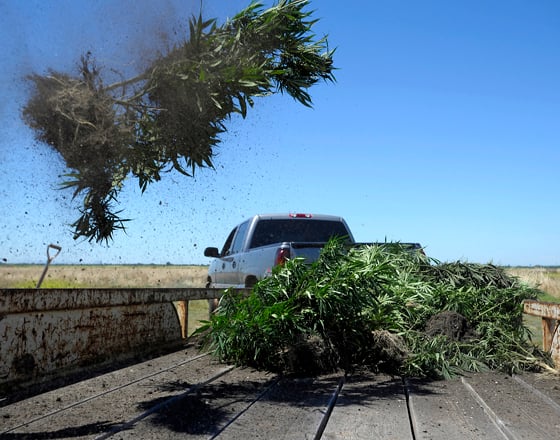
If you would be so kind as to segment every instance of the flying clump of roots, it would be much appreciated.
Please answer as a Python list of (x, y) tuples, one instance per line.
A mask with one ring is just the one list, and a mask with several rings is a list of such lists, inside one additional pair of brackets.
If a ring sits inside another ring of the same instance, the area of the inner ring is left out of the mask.
[(315, 21), (305, 9), (309, 0), (281, 0), (273, 7), (265, 10), (256, 2), (219, 27), (216, 20), (204, 20), (200, 17), (190, 19), (188, 37), (154, 60), (143, 73), (116, 83), (106, 84), (103, 79), (103, 72), (89, 52), (80, 59), (77, 76), (50, 70), (44, 75), (33, 73), (27, 77), (32, 86), (32, 94), (22, 111), (23, 119), (34, 131), (38, 139), (54, 148), (63, 157), (70, 171), (62, 187), (74, 189), (74, 197), (83, 196), (81, 215), (74, 224), (75, 236), (98, 241), (109, 241), (115, 229), (124, 229), (124, 221), (114, 209), (120, 189), (128, 176), (136, 178), (143, 192), (149, 184), (161, 179), (163, 171), (176, 170), (191, 177), (196, 168), (213, 167), (212, 159), (228, 118), (237, 113), (245, 117), (255, 98), (280, 93), (287, 93), (305, 106), (311, 106), (310, 87), (320, 81), (334, 81), (333, 51), (328, 49), (326, 37), (316, 38), (311, 29)]
[(62, 186), (74, 188), (74, 197), (85, 192), (83, 214), (74, 225), (76, 234), (90, 237), (109, 238), (113, 230), (122, 226), (122, 221), (111, 210), (111, 202), (115, 197), (125, 176), (122, 164), (128, 146), (134, 138), (134, 124), (132, 120), (127, 120), (127, 112), (117, 113), (114, 98), (104, 87), (99, 72), (89, 54), (82, 57), (80, 63), (80, 78), (52, 71), (44, 76), (33, 74), (28, 77), (35, 85), (34, 93), (24, 109), (23, 114), (28, 125), (36, 131), (37, 138), (51, 146), (63, 157), (68, 168), (76, 170), (66, 176), (71, 179)]

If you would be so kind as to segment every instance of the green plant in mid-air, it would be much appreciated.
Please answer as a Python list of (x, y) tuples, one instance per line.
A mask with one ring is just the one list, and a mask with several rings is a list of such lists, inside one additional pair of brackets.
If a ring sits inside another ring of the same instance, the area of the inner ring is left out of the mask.
[(76, 238), (81, 237), (100, 242), (111, 240), (115, 230), (124, 228), (125, 221), (114, 208), (125, 179), (131, 176), (136, 179), (142, 191), (150, 184), (161, 179), (164, 172), (172, 169), (191, 177), (197, 168), (213, 166), (214, 151), (230, 117), (235, 114), (245, 117), (257, 98), (285, 92), (305, 106), (311, 106), (310, 87), (320, 81), (334, 81), (333, 50), (329, 49), (326, 37), (316, 38), (311, 29), (317, 20), (311, 18), (312, 13), (304, 11), (310, 0), (279, 0), (275, 6), (265, 10), (260, 3), (253, 3), (222, 25), (213, 20), (204, 20), (200, 17), (190, 19), (188, 37), (154, 60), (144, 71), (133, 77), (106, 85), (102, 69), (97, 66), (89, 52), (81, 58), (78, 76), (50, 70), (46, 75), (32, 74), (28, 78), (33, 88), (31, 96), (23, 110), (23, 119), (35, 131), (36, 137), (59, 152), (71, 170), (63, 187), (74, 189), (74, 197), (83, 196), (81, 215), (73, 225)]
[(249, 297), (232, 291), (226, 292), (217, 311), (202, 329), (212, 350), (221, 360), (273, 371), (307, 373), (365, 368), (412, 376), (449, 377), (459, 372), (495, 369), (510, 372), (536, 368), (550, 360), (531, 343), (529, 334), (522, 322), (522, 300), (536, 297), (539, 292), (523, 285), (496, 266), (465, 263), (439, 263), (396, 243), (348, 248), (339, 240), (333, 240), (326, 245), (317, 261), (309, 265), (302, 260), (294, 259), (275, 269), (271, 276), (257, 283)]

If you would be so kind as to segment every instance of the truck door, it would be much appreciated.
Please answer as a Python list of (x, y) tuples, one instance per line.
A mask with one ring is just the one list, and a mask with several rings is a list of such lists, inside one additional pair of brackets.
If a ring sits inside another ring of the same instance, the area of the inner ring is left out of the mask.
[(231, 248), (235, 234), (237, 231), (237, 227), (232, 230), (228, 236), (220, 253), (219, 260), (212, 264), (212, 272), (211, 274), (215, 287), (225, 287), (226, 279), (228, 278), (227, 273), (232, 271), (232, 266), (231, 268), (232, 259), (230, 255), (231, 253)]
[(237, 226), (238, 228), (232, 243), (230, 255), (231, 259), (231, 272), (227, 274), (227, 284), (236, 285), (244, 288), (244, 274), (239, 271), (240, 267), (240, 261), (243, 257), (245, 248), (246, 237), (249, 224), (249, 220)]
[(240, 285), (238, 271), (238, 263), (247, 232), (248, 222), (245, 222), (232, 230), (227, 239), (220, 253), (220, 257), (215, 268), (215, 271), (212, 275), (216, 287), (227, 287)]

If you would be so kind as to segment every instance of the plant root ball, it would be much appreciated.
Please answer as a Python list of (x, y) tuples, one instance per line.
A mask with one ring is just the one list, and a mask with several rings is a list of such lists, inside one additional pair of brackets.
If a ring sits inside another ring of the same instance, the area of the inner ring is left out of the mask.
[(335, 372), (338, 368), (338, 357), (331, 347), (330, 348), (323, 338), (317, 335), (302, 335), (294, 343), (284, 349), (280, 354), (280, 369), (283, 373), (304, 376)]
[(443, 335), (454, 341), (461, 341), (470, 337), (473, 336), (473, 330), (465, 317), (459, 313), (451, 311), (444, 311), (431, 317), (426, 324), (425, 333), (429, 336)]
[(378, 370), (390, 373), (397, 373), (407, 357), (408, 353), (405, 342), (400, 336), (385, 330), (377, 330), (372, 332), (372, 337), (371, 354), (375, 365)]

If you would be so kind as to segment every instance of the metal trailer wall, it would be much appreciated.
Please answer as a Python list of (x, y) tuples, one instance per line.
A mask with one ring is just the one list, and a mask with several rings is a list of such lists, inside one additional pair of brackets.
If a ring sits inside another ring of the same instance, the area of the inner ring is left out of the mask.
[(224, 291), (216, 289), (179, 288), (173, 289), (0, 289), (0, 387), (12, 384), (37, 383), (63, 374), (70, 371), (77, 371), (112, 361), (129, 358), (151, 352), (158, 348), (180, 343), (186, 336), (189, 300), (219, 298)]

